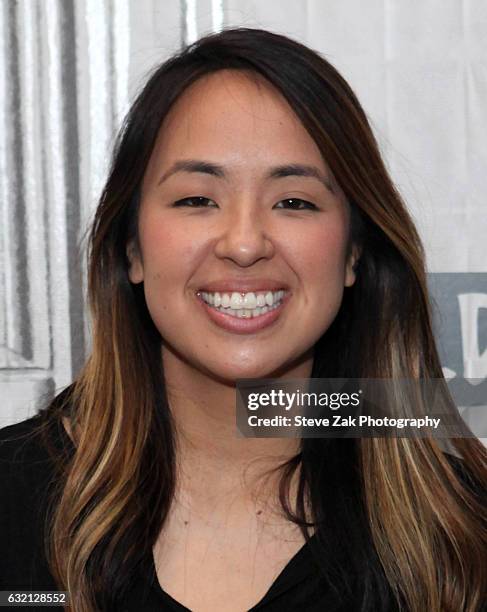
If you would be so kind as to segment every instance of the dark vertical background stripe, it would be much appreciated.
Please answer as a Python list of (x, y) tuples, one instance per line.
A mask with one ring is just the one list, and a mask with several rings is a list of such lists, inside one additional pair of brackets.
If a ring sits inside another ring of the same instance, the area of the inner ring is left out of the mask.
[(32, 334), (32, 324), (30, 312), (30, 288), (28, 278), (28, 252), (26, 218), (29, 194), (25, 191), (24, 177), (23, 134), (28, 138), (30, 130), (33, 126), (23, 126), (22, 113), (22, 106), (32, 102), (21, 98), (20, 79), (21, 70), (19, 66), (18, 1), (9, 1), (8, 6), (7, 35), (7, 89), (9, 97), (8, 107), (12, 122), (10, 154), (14, 166), (9, 170), (12, 183), (12, 206), (11, 228), (13, 232), (12, 241), (15, 245), (14, 256), (14, 268), (15, 304), (18, 311), (21, 356), (27, 360), (33, 359)]
[(63, 92), (62, 101), (63, 129), (66, 198), (67, 252), (69, 283), (70, 287), (69, 296), (71, 346), (71, 354), (73, 377), (79, 371), (85, 359), (84, 312), (82, 271), (80, 249), (81, 214), (80, 197), (80, 167), (78, 113), (78, 94), (76, 72), (77, 61), (76, 54), (76, 36), (74, 0), (59, 1), (61, 24), (61, 72)]

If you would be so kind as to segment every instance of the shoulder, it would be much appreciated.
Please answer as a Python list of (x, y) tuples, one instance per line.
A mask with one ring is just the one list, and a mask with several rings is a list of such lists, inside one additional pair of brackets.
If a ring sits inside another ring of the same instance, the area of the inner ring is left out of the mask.
[(49, 477), (49, 463), (46, 457), (46, 453), (40, 441), (39, 420), (36, 416), (19, 423), (0, 429), (0, 480), (2, 488), (2, 496), (0, 502), (0, 522), (4, 538), (8, 530), (13, 528), (16, 521), (25, 519), (29, 511), (34, 511), (36, 499), (41, 492), (45, 485), (45, 477)]
[(38, 472), (48, 469), (54, 458), (53, 450), (57, 448), (62, 441), (57, 423), (50, 419), (45, 415), (38, 414), (30, 418), (20, 422), (0, 429), (0, 476), (3, 480), (31, 472)]
[(61, 421), (62, 412), (60, 409), (65, 405), (69, 387), (54, 398), (47, 408), (40, 409), (34, 416), (15, 424), (0, 428), (0, 476), (14, 475), (26, 469), (46, 467), (49, 462), (54, 463), (55, 458), (70, 453), (72, 445)]
[(56, 476), (59, 468), (63, 465), (70, 452), (70, 440), (62, 424), (59, 414), (55, 411), (45, 409), (34, 416), (15, 424), (0, 429), (0, 478), (3, 490), (9, 491), (16, 496), (18, 502), (30, 499), (34, 503), (35, 495), (43, 493)]
[(24, 472), (29, 466), (33, 467), (41, 461), (45, 459), (45, 452), (42, 442), (42, 432), (46, 425), (37, 414), (36, 416), (15, 424), (0, 429), (0, 476), (3, 482), (7, 479), (9, 479)]
[(57, 419), (48, 417), (47, 413), (37, 415), (18, 423), (0, 429), (0, 484), (2, 493), (0, 497), (0, 549), (2, 553), (0, 560), (0, 586), (7, 588), (47, 587), (54, 588), (45, 558), (44, 546), (51, 499), (60, 480), (60, 473), (58, 467), (59, 452), (65, 443), (61, 436)]
[(32, 443), (33, 439), (38, 433), (43, 421), (40, 414), (36, 415), (20, 422), (0, 428), (0, 461), (7, 460), (20, 449), (25, 446), (25, 443), (29, 443), (27, 449), (32, 451), (35, 447)]
[(0, 516), (5, 518), (8, 513), (10, 522), (23, 515), (29, 510), (35, 511), (41, 498), (45, 496), (48, 488), (54, 479), (56, 463), (49, 442), (49, 437), (52, 433), (53, 426), (41, 416), (37, 415), (24, 421), (0, 429), (0, 480), (2, 484), (2, 498), (0, 502)]

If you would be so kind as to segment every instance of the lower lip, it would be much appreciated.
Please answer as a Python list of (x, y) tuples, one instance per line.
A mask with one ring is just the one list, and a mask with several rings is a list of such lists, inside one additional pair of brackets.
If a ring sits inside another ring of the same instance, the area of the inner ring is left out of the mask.
[(246, 334), (255, 332), (268, 327), (277, 321), (291, 296), (291, 293), (286, 293), (283, 297), (279, 306), (268, 312), (257, 317), (247, 318), (239, 318), (222, 312), (211, 307), (203, 300), (201, 296), (196, 295), (198, 300), (208, 315), (210, 319), (220, 327), (229, 331), (239, 334)]

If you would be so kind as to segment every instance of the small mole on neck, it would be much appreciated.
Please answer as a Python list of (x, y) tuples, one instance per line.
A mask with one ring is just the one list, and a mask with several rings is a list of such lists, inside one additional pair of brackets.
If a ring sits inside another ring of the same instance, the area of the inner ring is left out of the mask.
[(258, 515), (262, 514), (262, 510), (259, 510), (255, 513)]
[(188, 520), (184, 520), (184, 524), (187, 525), (188, 525), (189, 521)]

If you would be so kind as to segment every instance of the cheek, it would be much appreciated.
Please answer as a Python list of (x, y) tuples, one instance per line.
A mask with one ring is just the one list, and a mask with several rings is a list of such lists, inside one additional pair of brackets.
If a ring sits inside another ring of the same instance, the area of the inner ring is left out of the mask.
[(321, 292), (335, 286), (343, 285), (344, 280), (347, 239), (346, 227), (340, 223), (328, 223), (309, 229), (305, 234), (296, 237), (293, 248), (292, 259), (299, 267), (300, 274), (310, 290)]
[(143, 256), (144, 278), (144, 290), (146, 303), (153, 322), (163, 337), (170, 337), (172, 328), (181, 328), (181, 322), (184, 311), (184, 303), (186, 282), (190, 279), (196, 258), (197, 244), (189, 238), (188, 232), (178, 228), (176, 224), (162, 223), (157, 219), (146, 217), (139, 227), (139, 238)]
[(173, 224), (170, 229), (150, 222), (141, 231), (141, 241), (146, 279), (146, 284), (156, 283), (167, 288), (185, 281), (195, 263), (198, 247), (195, 241), (191, 239), (187, 232)]
[(298, 274), (301, 282), (303, 312), (309, 313), (307, 317), (303, 318), (303, 325), (302, 330), (307, 329), (314, 342), (326, 331), (336, 316), (342, 303), (345, 278), (345, 258), (348, 235), (346, 226), (338, 222), (334, 224), (330, 223), (307, 232), (306, 240), (300, 239), (296, 246), (294, 257), (299, 267)]
[(169, 231), (165, 228), (158, 228), (154, 225), (141, 234), (141, 244), (144, 262), (144, 288), (146, 303), (152, 319), (163, 337), (170, 337), (173, 328), (180, 328), (184, 313), (184, 306), (186, 283), (190, 279), (195, 263), (197, 249), (194, 242), (190, 241), (186, 233), (180, 232), (174, 227)]

